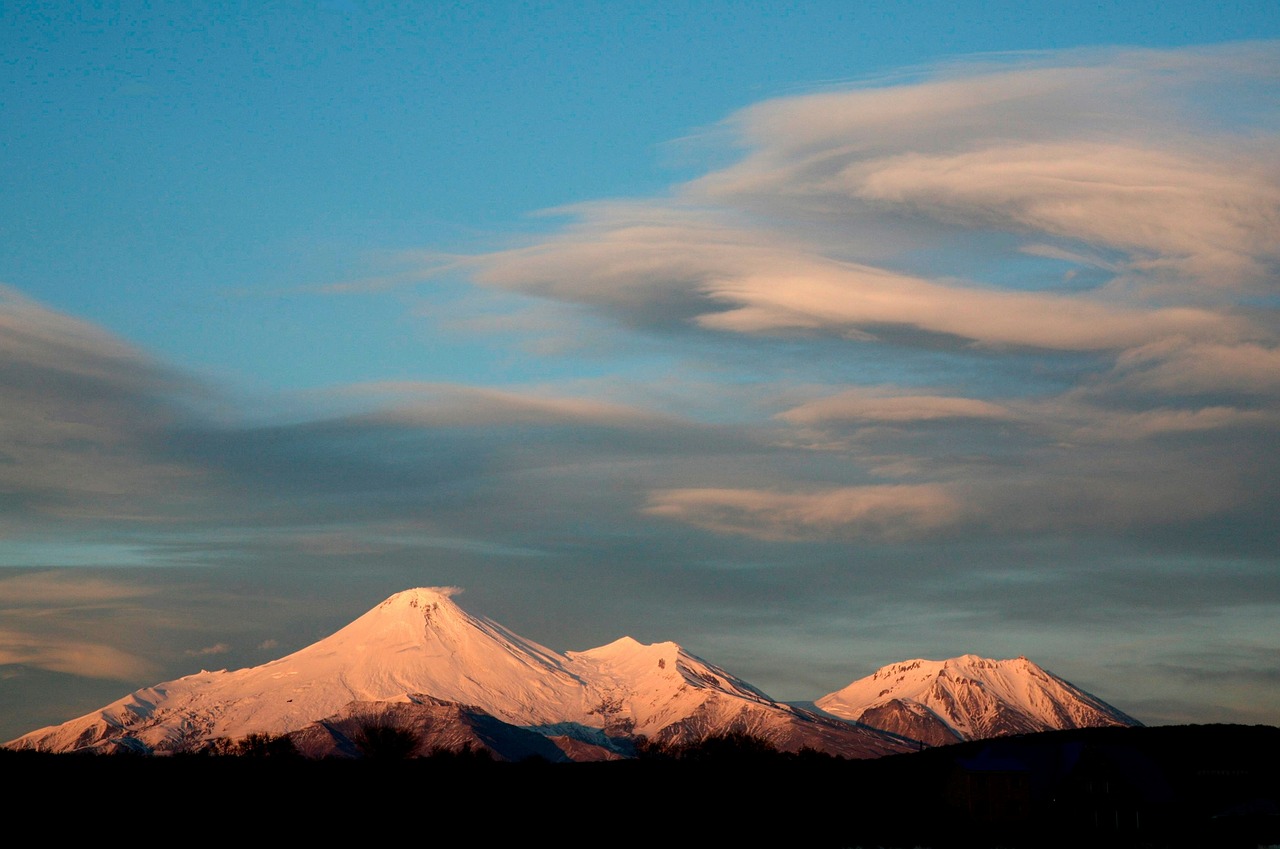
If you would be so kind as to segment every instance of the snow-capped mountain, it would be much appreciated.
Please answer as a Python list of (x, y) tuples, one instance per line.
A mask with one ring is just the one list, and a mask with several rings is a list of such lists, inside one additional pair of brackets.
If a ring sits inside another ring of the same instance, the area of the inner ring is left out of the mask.
[(454, 588), (419, 588), (397, 593), (330, 636), (292, 654), (260, 666), (232, 671), (205, 671), (137, 691), (91, 714), (25, 734), (5, 747), (56, 752), (129, 750), (162, 754), (196, 749), (215, 741), (239, 741), (254, 735), (291, 735), (305, 754), (342, 754), (350, 751), (353, 731), (363, 724), (394, 720), (424, 734), (447, 725), (429, 745), (453, 749), (466, 740), (501, 757), (512, 757), (505, 745), (523, 751), (533, 744), (520, 734), (534, 731), (577, 760), (623, 754), (640, 736), (661, 745), (694, 742), (714, 734), (742, 731), (767, 740), (784, 752), (809, 747), (848, 757), (873, 757), (908, 750), (912, 746), (894, 735), (776, 701), (747, 683), (667, 642), (645, 645), (626, 637), (597, 649), (562, 654), (517, 635), (490, 620), (467, 613), (453, 601)]
[(1025, 733), (1085, 727), (1142, 725), (1137, 720), (1022, 657), (996, 661), (971, 654), (940, 661), (917, 659), (889, 665), (815, 701), (816, 707), (827, 713), (935, 745)]

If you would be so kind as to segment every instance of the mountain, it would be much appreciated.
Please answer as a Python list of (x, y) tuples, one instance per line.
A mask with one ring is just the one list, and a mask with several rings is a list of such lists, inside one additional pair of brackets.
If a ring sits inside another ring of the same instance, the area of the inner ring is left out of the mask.
[(1138, 726), (1142, 724), (1117, 709), (1036, 665), (1024, 657), (996, 661), (971, 654), (940, 661), (917, 659), (889, 665), (815, 701), (815, 706), (826, 713), (935, 745), (1052, 730), (1113, 726)]
[(336, 714), (310, 724), (288, 735), (298, 753), (308, 758), (419, 757), (444, 752), (454, 753), (483, 752), (492, 760), (519, 761), (534, 757), (553, 763), (571, 760), (557, 743), (546, 736), (504, 722), (477, 708), (423, 696), (412, 696), (403, 701), (352, 702)]
[(915, 748), (892, 734), (773, 700), (758, 689), (669, 642), (646, 645), (627, 637), (593, 650), (560, 654), (458, 607), (453, 588), (419, 588), (397, 593), (334, 634), (283, 658), (247, 669), (206, 671), (142, 689), (85, 716), (28, 733), (4, 747), (48, 751), (126, 751), (161, 754), (199, 750), (214, 744), (289, 735), (299, 750), (313, 756), (357, 754), (359, 733), (392, 725), (414, 732), (419, 748), (456, 750), (468, 746), (508, 760), (549, 752), (542, 741), (553, 742), (562, 758), (597, 760), (633, 754), (641, 738), (662, 747), (692, 743), (736, 731), (763, 738), (783, 752), (810, 748), (852, 758), (876, 757)]

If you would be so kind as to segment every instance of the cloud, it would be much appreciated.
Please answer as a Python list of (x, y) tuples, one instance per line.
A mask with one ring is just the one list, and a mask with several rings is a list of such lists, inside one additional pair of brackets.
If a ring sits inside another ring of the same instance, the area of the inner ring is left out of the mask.
[(1081, 351), (1125, 348), (1172, 336), (1208, 337), (1233, 336), (1246, 331), (1246, 322), (1194, 308), (1140, 310), (1110, 305), (1100, 301), (1038, 293), (1002, 292), (972, 287), (944, 285), (868, 267), (847, 265), (774, 273), (757, 273), (709, 284), (708, 296), (729, 306), (726, 310), (701, 316), (698, 322), (709, 328), (746, 332), (805, 330), (853, 334), (857, 339), (882, 326), (902, 326), (931, 333), (945, 334), (986, 345), (1006, 345)]
[(1064, 436), (1074, 441), (1134, 441), (1160, 435), (1225, 430), (1235, 428), (1262, 427), (1270, 430), (1280, 423), (1280, 411), (1262, 411), (1242, 410), (1226, 406), (1215, 406), (1195, 409), (1156, 409), (1130, 413), (1110, 411), (1097, 411), (1069, 426)]
[[(1238, 315), (1235, 288), (1269, 289), (1280, 261), (1275, 234), (1280, 223), (1280, 142), (1259, 89), (1278, 76), (1280, 57), (1272, 44), (1181, 51), (1076, 51), (952, 65), (926, 77), (766, 101), (743, 110), (725, 122), (745, 150), (738, 162), (681, 185), (663, 199), (619, 200), (556, 210), (575, 217), (564, 229), (531, 245), (472, 258), (473, 279), (482, 284), (595, 307), (637, 325), (697, 326), (740, 333), (815, 332), (862, 339), (884, 327), (904, 327), (989, 345), (1033, 346), (1068, 351), (1131, 349), (1182, 337), (1219, 344), (1259, 343), (1274, 333)], [(1111, 285), (1057, 292), (1031, 291), (1021, 280), (983, 280), (986, 270), (1013, 251), (1112, 271)], [(922, 258), (949, 249), (950, 268)], [(1212, 91), (1212, 116), (1203, 106)]]
[(203, 656), (225, 654), (232, 650), (229, 644), (222, 643), (217, 644), (193, 650), (188, 650), (184, 653), (189, 656)]
[(1248, 343), (1230, 344), (1209, 342), (1191, 343), (1181, 339), (1155, 343), (1126, 351), (1117, 359), (1114, 371), (1117, 382), (1124, 386), (1161, 393), (1238, 393), (1261, 394), (1274, 398), (1280, 394), (1280, 348), (1273, 344)]
[(451, 384), (416, 382), (382, 382), (343, 387), (335, 394), (380, 399), (378, 409), (357, 416), (351, 420), (370, 424), (428, 428), (447, 427), (525, 425), (530, 426), (556, 426), (569, 425), (614, 427), (632, 429), (675, 424), (674, 418), (660, 416), (634, 406), (590, 398), (572, 397), (531, 389), (515, 391)]
[[(736, 147), (736, 160), (651, 198), (611, 200), (560, 209), (566, 224), (526, 245), (472, 258), (474, 282), (595, 311), (707, 358), (756, 345), (760, 368), (782, 386), (771, 411), (767, 472), (721, 467), (650, 486), (644, 513), (722, 533), (784, 541), (890, 537), (890, 526), (921, 533), (1020, 535), (1092, 533), (1122, 537), (1184, 521), (1260, 528), (1259, 478), (1277, 465), (1267, 445), (1280, 429), (1280, 332), (1273, 309), (1280, 268), (1280, 122), (1267, 92), (1280, 77), (1280, 44), (1258, 43), (1173, 51), (1089, 50), (993, 57), (756, 104), (731, 115), (716, 131)], [(767, 353), (805, 352), (771, 364)], [(770, 406), (763, 387), (755, 404)]]
[(20, 572), (0, 578), (0, 611), (6, 621), (6, 627), (0, 627), (0, 666), (9, 663), (96, 679), (131, 680), (154, 673), (157, 667), (153, 661), (109, 644), (102, 639), (89, 639), (77, 632), (91, 627), (102, 615), (113, 616), (113, 611), (131, 607), (142, 599), (156, 594), (156, 589), (130, 581), (110, 580), (77, 572), (45, 571), (41, 572)]
[(985, 425), (999, 440), (1008, 438), (1008, 425), (1016, 425), (1024, 435), (1040, 434), (1043, 439), (1058, 443), (1098, 442), (1132, 442), (1160, 435), (1245, 428), (1270, 429), (1280, 425), (1280, 410), (1240, 408), (1226, 404), (1151, 408), (1138, 410), (1109, 408), (1099, 402), (1106, 392), (1076, 390), (1045, 399), (1007, 399), (1001, 402), (951, 396), (912, 394), (897, 387), (855, 388), (807, 402), (778, 414), (777, 419), (818, 432), (835, 433), (854, 427), (929, 425), (953, 428), (963, 421), (975, 426)]
[(1012, 417), (1011, 411), (1001, 405), (977, 399), (935, 395), (881, 394), (862, 387), (809, 402), (783, 412), (778, 417), (790, 423), (805, 425), (844, 421), (881, 422), (897, 422), (930, 421), (954, 419), (1006, 419)]
[(851, 165), (898, 155), (951, 155), (1021, 143), (1032, 146), (1070, 142), (1125, 143), (1154, 150), (1239, 152), (1262, 166), (1275, 117), (1265, 96), (1277, 76), (1277, 50), (1274, 41), (1164, 51), (1105, 48), (966, 58), (898, 77), (866, 80), (806, 95), (776, 98), (744, 108), (725, 122), (746, 151), (736, 163), (708, 174), (693, 184), (696, 194), (724, 199), (741, 197), (768, 203), (826, 203), (820, 209), (839, 215), (850, 210), (848, 184), (840, 180)]
[(154, 595), (156, 590), (143, 584), (58, 571), (22, 572), (0, 578), (0, 607), (50, 606), (79, 607), (112, 604)]
[(644, 511), (650, 515), (682, 521), (716, 532), (742, 534), (769, 540), (796, 540), (814, 536), (876, 540), (906, 540), (953, 524), (962, 514), (960, 503), (943, 487), (931, 485), (881, 485), (837, 488), (810, 492), (786, 492), (746, 489), (677, 489), (652, 492)]
[(641, 483), (661, 475), (663, 469), (713, 463), (719, 457), (759, 450), (763, 442), (741, 428), (702, 422), (626, 400), (627, 386), (610, 381), (581, 381), (565, 385), (497, 389), (425, 382), (386, 382), (335, 387), (312, 395), (311, 416), (274, 425), (191, 429), (174, 438), (183, 455), (211, 470), (221, 485), (199, 523), (239, 528), (246, 537), (271, 537), (270, 545), (288, 544), (332, 561), (384, 555), (415, 546), (525, 553), (542, 549), (538, 543), (504, 538), (511, 531), (554, 533), (552, 523), (585, 511), (598, 519), (622, 511)]
[(685, 321), (708, 308), (703, 288), (708, 280), (740, 274), (759, 264), (775, 265), (793, 253), (768, 232), (757, 232), (717, 220), (716, 212), (666, 207), (641, 201), (573, 207), (561, 212), (575, 216), (575, 223), (563, 232), (532, 246), (507, 250), (473, 258), (473, 279), (481, 284), (605, 309), (631, 323), (650, 325)]
[[(664, 355), (660, 367), (623, 360), (640, 346), (613, 349), (637, 376), (493, 388), (426, 381), (378, 381), (321, 390), (288, 417), (267, 425), (203, 416), (195, 400), (208, 390), (92, 326), (9, 293), (0, 304), (0, 387), (13, 402), (0, 411), (0, 482), (14, 495), (7, 528), (38, 518), (135, 526), (164, 522), (179, 537), (195, 528), (237, 529), (336, 559), (385, 556), (403, 541), (381, 539), (385, 527), (416, 527), (421, 540), (479, 540), (499, 550), (548, 551), (530, 528), (587, 509), (615, 529), (660, 518), (787, 539), (893, 537), (895, 525), (933, 534), (940, 530), (1158, 521), (1158, 507), (1180, 516), (1219, 514), (1246, 498), (1252, 470), (1272, 467), (1261, 447), (1276, 430), (1279, 335), (1258, 284), (1273, 279), (1277, 198), (1274, 126), (1249, 111), (1251, 86), (1276, 74), (1275, 46), (1254, 45), (1211, 51), (1066, 53), (958, 64), (924, 75), (769, 101), (727, 119), (740, 159), (658, 197), (604, 201), (554, 210), (566, 223), (518, 247), (473, 257), (424, 253), (422, 274), (446, 273), (539, 299), (538, 332), (577, 335), (585, 306)], [(1188, 92), (1218, 91), (1217, 116), (1204, 116)], [(1202, 473), (1208, 491), (1197, 513), (1187, 482)], [(518, 503), (531, 485), (540, 493), (536, 506)], [(654, 390), (684, 382), (714, 391)], [(758, 501), (779, 508), (785, 518), (770, 521)]]
[[(65, 383), (78, 380), (81, 386), (101, 385), (110, 388), (110, 394), (150, 395), (165, 386), (171, 386), (175, 378), (134, 348), (93, 325), (49, 309), (9, 287), (0, 286), (0, 358), (6, 365), (7, 377), (16, 384), (35, 382), (33, 376), (39, 374), (42, 383), (49, 380)], [(99, 390), (95, 395), (101, 396), (109, 393)]]
[[(1270, 291), (1280, 267), (1280, 141), (1258, 88), (1280, 76), (1280, 53), (1270, 44), (1183, 51), (1082, 51), (956, 64), (925, 77), (772, 100), (743, 110), (724, 122), (745, 150), (737, 162), (672, 189), (666, 198), (608, 201), (555, 210), (572, 218), (564, 228), (529, 245), (471, 258), (472, 279), (484, 285), (602, 310), (632, 326), (752, 334), (814, 334), (865, 342), (936, 346), (938, 336), (977, 346), (1120, 354), (1170, 345), (1276, 349), (1271, 317), (1247, 310), (1248, 296)], [(990, 272), (1020, 254), (1055, 268), (1058, 287)], [(1087, 285), (1075, 281), (1081, 266), (1102, 277)], [(1205, 92), (1213, 92), (1213, 115), (1205, 113)]]
[(1169, 152), (1156, 148), (1079, 141), (1048, 144), (995, 145), (952, 154), (907, 153), (858, 163), (837, 175), (838, 183), (853, 197), (898, 205), (977, 229), (990, 226), (1015, 231), (1062, 237), (1082, 244), (1130, 252), (1134, 267), (1181, 267), (1185, 276), (1217, 286), (1264, 281), (1280, 255), (1274, 235), (1280, 225), (1280, 170), (1272, 163), (1280, 148), (1273, 149), (1266, 161), (1239, 161)]
[(146, 659), (103, 644), (71, 639), (49, 638), (36, 638), (24, 632), (0, 628), (0, 664), (20, 664), (56, 672), (93, 678), (120, 680), (131, 680), (151, 674), (156, 668), (155, 664)]
[[(1280, 428), (1280, 411), (1273, 406), (1192, 403), (1146, 407), (1105, 382), (1041, 398), (979, 399), (920, 392), (891, 385), (856, 387), (806, 400), (777, 414), (779, 444), (827, 457), (821, 478), (870, 476), (913, 486), (941, 486), (964, 509), (947, 529), (949, 540), (959, 535), (1008, 540), (1058, 534), (1124, 536), (1169, 533), (1179, 524), (1219, 546), (1226, 542), (1217, 527), (1236, 525), (1235, 538), (1246, 547), (1269, 537), (1268, 478), (1280, 469), (1269, 448)], [(712, 522), (691, 511), (670, 511), (668, 516), (727, 533), (751, 532), (746, 523)], [(839, 539), (842, 531), (833, 525), (806, 525), (809, 539)], [(801, 475), (806, 467), (795, 463), (789, 471)]]
[(203, 392), (196, 382), (184, 378), (93, 325), (44, 307), (7, 288), (0, 290), (0, 424), (0, 489), (29, 516), (158, 519), (198, 475), (198, 470), (165, 451), (168, 430), (183, 419), (182, 404), (202, 401)]
[(157, 590), (138, 583), (104, 579), (76, 572), (46, 571), (42, 572), (22, 572), (0, 578), (0, 611), (7, 625), (0, 630), (0, 664), (18, 664), (49, 671), (100, 679), (129, 680), (154, 673), (158, 666), (151, 660), (109, 644), (101, 632), (90, 638), (81, 631), (93, 633), (102, 616), (110, 617), (118, 610), (132, 608), (141, 599), (154, 596)]
[(765, 235), (722, 227), (663, 227), (617, 222), (615, 209), (606, 221), (584, 220), (580, 227), (534, 248), (493, 254), (480, 263), (477, 281), (607, 309), (639, 324), (677, 323), (739, 333), (812, 332), (866, 341), (881, 329), (898, 327), (951, 336), (983, 345), (1006, 345), (1076, 351), (1132, 348), (1172, 337), (1233, 340), (1255, 332), (1248, 320), (1196, 307), (1139, 308), (1096, 298), (1016, 291), (934, 281), (863, 264), (836, 261)]
[[(501, 532), (504, 521), (466, 519), (469, 510), (487, 511), (478, 503), (509, 500), (504, 491), (520, 475), (542, 475), (546, 506), (578, 500), (610, 465), (740, 449), (744, 440), (723, 430), (627, 401), (625, 387), (602, 381), (503, 389), (419, 381), (373, 382), (314, 391), (286, 414), (223, 395), (161, 364), (96, 327), (10, 293), (0, 304), (0, 488), (6, 494), (0, 529), (56, 559), (59, 546), (140, 552), (143, 557), (170, 564), (214, 560), (264, 534), (285, 534), (301, 549), (321, 549), (334, 558), (385, 553), (384, 528), (432, 519), (415, 536), (433, 540), (473, 539), (493, 550), (531, 550), (484, 537)], [(444, 527), (449, 520), (465, 523), (462, 531)], [(371, 528), (354, 528), (351, 522), (371, 522)]]

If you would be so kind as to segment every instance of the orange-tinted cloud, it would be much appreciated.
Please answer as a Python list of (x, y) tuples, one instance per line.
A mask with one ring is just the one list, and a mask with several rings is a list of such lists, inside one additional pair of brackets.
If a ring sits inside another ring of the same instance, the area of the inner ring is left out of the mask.
[(877, 540), (907, 540), (945, 527), (960, 518), (961, 506), (944, 487), (933, 485), (871, 485), (798, 492), (751, 489), (704, 488), (663, 490), (651, 493), (645, 511), (650, 515), (681, 521), (718, 532), (741, 534), (772, 540), (793, 540), (814, 537)]

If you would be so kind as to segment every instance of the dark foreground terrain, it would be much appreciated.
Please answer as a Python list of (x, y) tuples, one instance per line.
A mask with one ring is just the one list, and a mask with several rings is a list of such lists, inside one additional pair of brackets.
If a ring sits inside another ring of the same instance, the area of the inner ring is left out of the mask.
[(278, 755), (137, 757), (0, 753), (0, 779), (5, 787), (4, 818), (10, 836), (34, 827), (41, 840), (124, 838), (139, 846), (232, 840), (253, 846), (261, 841), (470, 846), (611, 846), (958, 847), (1148, 847), (1230, 849), (1280, 845), (1280, 727), (1207, 725), (1054, 732), (944, 747), (869, 761), (843, 760), (810, 753), (786, 755), (738, 740), (672, 756), (600, 763), (496, 762), (475, 756), (317, 761)]

